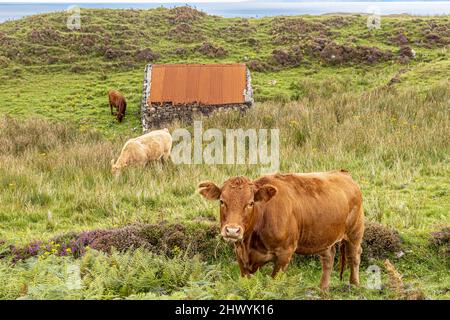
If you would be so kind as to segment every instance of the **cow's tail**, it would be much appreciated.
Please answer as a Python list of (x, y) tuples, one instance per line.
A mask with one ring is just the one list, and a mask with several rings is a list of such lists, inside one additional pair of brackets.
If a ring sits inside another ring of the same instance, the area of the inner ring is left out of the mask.
[(340, 247), (340, 278), (341, 282), (343, 278), (343, 271), (344, 273), (346, 259), (345, 258), (345, 243), (346, 242), (342, 241), (340, 243), (339, 249)]

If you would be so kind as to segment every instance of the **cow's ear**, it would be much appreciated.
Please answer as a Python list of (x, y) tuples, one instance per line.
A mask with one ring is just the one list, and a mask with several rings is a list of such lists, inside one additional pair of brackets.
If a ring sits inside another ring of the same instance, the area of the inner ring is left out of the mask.
[(218, 200), (220, 196), (221, 192), (221, 190), (217, 185), (212, 182), (207, 181), (205, 182), (201, 182), (198, 186), (198, 192), (204, 197), (209, 200)]
[(277, 188), (275, 186), (268, 184), (261, 186), (255, 193), (254, 198), (255, 201), (262, 201), (266, 202), (270, 200), (277, 192)]

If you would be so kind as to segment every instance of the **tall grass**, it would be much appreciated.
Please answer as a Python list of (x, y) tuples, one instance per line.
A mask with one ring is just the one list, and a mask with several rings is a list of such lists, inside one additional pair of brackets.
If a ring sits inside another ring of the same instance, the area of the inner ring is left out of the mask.
[[(443, 82), (422, 93), (414, 88), (399, 90), (383, 88), (364, 93), (333, 94), (329, 96), (309, 95), (296, 102), (282, 103), (269, 102), (258, 103), (244, 116), (234, 113), (222, 113), (203, 119), (203, 128), (280, 128), (280, 148), (281, 172), (305, 172), (347, 168), (362, 188), (366, 218), (397, 228), (408, 251), (405, 258), (394, 263), (407, 282), (419, 283), (427, 296), (443, 298), (448, 277), (444, 271), (449, 263), (426, 248), (427, 233), (449, 223), (449, 201), (450, 93), (448, 82)], [(144, 169), (130, 168), (117, 180), (110, 174), (110, 160), (118, 155), (127, 136), (109, 140), (92, 131), (76, 129), (67, 123), (54, 123), (40, 119), (20, 120), (4, 116), (0, 121), (0, 238), (9, 243), (19, 244), (35, 239), (47, 239), (61, 232), (120, 226), (131, 223), (167, 220), (187, 224), (209, 224), (218, 222), (216, 205), (203, 200), (195, 193), (197, 182), (206, 179), (221, 182), (233, 175), (259, 176), (260, 167), (253, 165), (179, 165), (154, 163)], [(244, 298), (249, 299), (272, 298), (322, 298), (315, 288), (320, 274), (320, 264), (315, 260), (295, 260), (286, 274), (275, 280), (268, 279), (268, 267), (251, 279), (240, 279), (237, 266), (221, 259), (210, 265), (199, 261), (184, 262), (182, 254), (173, 260), (142, 251), (132, 253), (106, 255), (94, 252), (75, 262), (70, 258), (52, 257), (42, 260), (30, 259), (13, 266), (5, 260), (0, 261), (0, 282), (8, 284), (0, 290), (0, 298), (129, 298), (138, 299), (161, 298)], [(395, 298), (395, 294), (388, 290), (376, 292), (359, 289), (348, 291), (333, 278), (331, 298)], [(81, 263), (83, 289), (79, 291), (66, 291), (66, 263)], [(182, 126), (175, 122), (169, 130)]]
[[(444, 202), (448, 193), (449, 165), (448, 161), (450, 124), (448, 103), (450, 94), (447, 81), (422, 95), (413, 89), (400, 91), (381, 89), (362, 94), (334, 95), (328, 98), (315, 97), (285, 104), (270, 102), (258, 104), (243, 117), (237, 113), (219, 114), (204, 120), (203, 128), (279, 128), (281, 139), (280, 148), (281, 172), (305, 172), (347, 168), (363, 188), (367, 218), (400, 228), (429, 229), (432, 225), (448, 218)], [(196, 165), (152, 164), (143, 170), (135, 168), (128, 170), (120, 179), (114, 179), (110, 173), (110, 160), (117, 156), (126, 137), (110, 141), (91, 131), (79, 131), (66, 124), (57, 124), (38, 119), (22, 121), (7, 117), (0, 120), (1, 141), (0, 146), (0, 216), (2, 223), (0, 237), (15, 241), (23, 241), (38, 237), (47, 237), (63, 230), (84, 229), (107, 226), (116, 226), (138, 221), (153, 222), (165, 219), (175, 221), (188, 221), (209, 220), (217, 216), (213, 204), (207, 203), (195, 195), (197, 182), (209, 178), (220, 183), (231, 175), (245, 175), (255, 178), (259, 175), (259, 166), (252, 165), (218, 166)], [(170, 129), (175, 129), (180, 124), (174, 124)], [(52, 221), (47, 220), (51, 211)]]

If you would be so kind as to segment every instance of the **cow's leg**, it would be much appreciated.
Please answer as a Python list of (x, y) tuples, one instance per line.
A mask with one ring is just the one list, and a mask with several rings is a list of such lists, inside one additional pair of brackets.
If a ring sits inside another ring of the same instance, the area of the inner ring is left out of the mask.
[(109, 103), (111, 114), (112, 115), (114, 115), (113, 110), (114, 105), (112, 100), (110, 99), (109, 98)]
[(280, 270), (285, 271), (296, 249), (292, 250), (288, 249), (290, 250), (284, 250), (280, 252), (277, 253), (274, 260), (274, 267), (271, 275), (273, 279), (274, 278)]
[(350, 283), (355, 285), (359, 285), (359, 272), (360, 260), (360, 256), (362, 252), (361, 246), (359, 241), (355, 242), (347, 241), (345, 244), (345, 249), (346, 259), (349, 265), (350, 269)]
[(244, 267), (242, 263), (238, 260), (239, 270), (240, 268), (241, 277), (250, 277), (250, 272)]
[(164, 162), (168, 160), (170, 157), (170, 149), (169, 151), (165, 151), (162, 158)]
[(320, 259), (321, 259), (322, 269), (322, 273), (320, 282), (320, 286), (321, 290), (325, 291), (328, 289), (330, 280), (331, 273), (333, 269), (334, 261), (336, 250), (336, 249), (335, 245), (331, 246), (331, 247), (324, 251), (319, 253)]

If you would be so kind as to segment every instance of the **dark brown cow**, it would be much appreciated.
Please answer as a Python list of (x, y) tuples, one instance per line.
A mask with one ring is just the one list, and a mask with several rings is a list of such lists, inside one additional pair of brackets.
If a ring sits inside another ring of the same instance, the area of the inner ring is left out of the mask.
[(111, 115), (114, 115), (113, 110), (113, 106), (117, 111), (116, 115), (118, 122), (122, 122), (123, 119), (125, 115), (126, 107), (126, 100), (124, 96), (119, 92), (114, 90), (110, 90), (108, 93), (110, 109), (111, 109)]
[(346, 259), (350, 267), (350, 283), (358, 285), (361, 245), (364, 229), (364, 218), (361, 192), (358, 186), (345, 170), (329, 172), (298, 174), (280, 174), (264, 176), (253, 181), (245, 177), (233, 177), (226, 181), (221, 188), (210, 182), (199, 183), (199, 193), (208, 199), (220, 201), (221, 234), (224, 239), (234, 242), (236, 254), (242, 276), (247, 276), (257, 271), (260, 267), (269, 262), (274, 262), (273, 277), (280, 270), (286, 269), (294, 253), (303, 254), (319, 254), (323, 268), (320, 284), (321, 289), (326, 290), (329, 285), (330, 275), (333, 267), (337, 241), (341, 241), (341, 280)]

